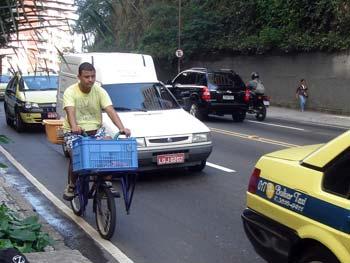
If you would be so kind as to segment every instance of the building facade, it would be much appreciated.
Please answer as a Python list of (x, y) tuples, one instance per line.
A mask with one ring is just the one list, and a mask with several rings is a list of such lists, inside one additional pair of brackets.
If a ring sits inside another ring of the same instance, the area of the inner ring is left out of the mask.
[(0, 51), (0, 55), (2, 58), (1, 69), (3, 74), (9, 74), (15, 71), (20, 71), (24, 73), (46, 70), (57, 72), (59, 68), (60, 54), (73, 51), (75, 38), (72, 30), (72, 26), (77, 18), (76, 11), (74, 4), (74, 0), (59, 0), (55, 1), (45, 0), (38, 1), (34, 0), (25, 0), (23, 5), (27, 17), (18, 17), (19, 33), (12, 36), (10, 44), (13, 47)]

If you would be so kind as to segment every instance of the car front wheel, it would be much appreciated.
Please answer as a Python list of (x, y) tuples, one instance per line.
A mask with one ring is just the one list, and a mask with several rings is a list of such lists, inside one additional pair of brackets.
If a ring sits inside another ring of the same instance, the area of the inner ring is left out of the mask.
[(15, 115), (14, 122), (14, 126), (17, 132), (22, 132), (24, 129), (24, 124), (22, 120), (19, 112), (17, 110)]

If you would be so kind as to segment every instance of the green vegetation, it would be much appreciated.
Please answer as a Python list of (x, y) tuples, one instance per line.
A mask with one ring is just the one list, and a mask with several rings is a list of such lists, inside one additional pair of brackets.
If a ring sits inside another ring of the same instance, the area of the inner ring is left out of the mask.
[(46, 246), (52, 244), (53, 240), (45, 233), (41, 231), (41, 225), (38, 221), (38, 218), (35, 216), (31, 216), (24, 219), (20, 219), (17, 215), (4, 204), (0, 204), (0, 249), (11, 248), (13, 247), (16, 248), (23, 253), (38, 252), (43, 251)]
[[(181, 47), (185, 52), (185, 59), (203, 54), (231, 53), (246, 54), (260, 54), (272, 52), (287, 53), (291, 52), (332, 51), (347, 50), (350, 44), (350, 4), (348, 0), (186, 0), (182, 0), (181, 17)], [(133, 1), (121, 0), (117, 1), (93, 0), (78, 0), (80, 19), (79, 17), (80, 31), (87, 33), (93, 33), (96, 41), (88, 48), (93, 50), (134, 51), (146, 52), (159, 59), (172, 60), (178, 43), (178, 0), (143, 0)]]

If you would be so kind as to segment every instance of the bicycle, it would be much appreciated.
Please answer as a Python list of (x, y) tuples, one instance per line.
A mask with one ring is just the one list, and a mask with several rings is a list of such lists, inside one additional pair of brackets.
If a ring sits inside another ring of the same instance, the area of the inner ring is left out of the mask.
[(73, 142), (73, 152), (72, 156), (73, 172), (78, 175), (75, 187), (75, 195), (72, 201), (70, 201), (72, 210), (76, 215), (80, 216), (84, 215), (89, 199), (93, 199), (93, 210), (98, 231), (103, 239), (109, 239), (113, 236), (116, 225), (116, 213), (115, 198), (121, 198), (119, 192), (115, 191), (110, 181), (119, 181), (121, 185), (126, 213), (129, 214), (135, 188), (137, 175), (136, 171), (138, 167), (137, 154), (136, 139), (131, 138), (112, 140), (101, 140), (89, 137), (81, 137)]

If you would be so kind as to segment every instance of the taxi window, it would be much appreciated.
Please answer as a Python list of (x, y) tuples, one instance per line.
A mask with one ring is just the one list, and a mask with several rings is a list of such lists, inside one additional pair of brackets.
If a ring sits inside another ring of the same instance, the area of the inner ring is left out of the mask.
[(349, 199), (350, 197), (350, 150), (348, 149), (336, 158), (329, 164), (328, 164), (324, 174), (323, 183), (323, 188), (324, 190)]
[(10, 77), (5, 75), (0, 75), (0, 83), (8, 83), (10, 81)]
[(25, 83), (24, 88), (26, 90), (54, 90), (58, 88), (58, 76), (24, 76), (23, 79)]

